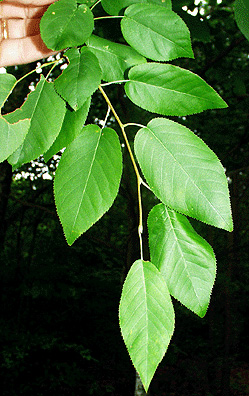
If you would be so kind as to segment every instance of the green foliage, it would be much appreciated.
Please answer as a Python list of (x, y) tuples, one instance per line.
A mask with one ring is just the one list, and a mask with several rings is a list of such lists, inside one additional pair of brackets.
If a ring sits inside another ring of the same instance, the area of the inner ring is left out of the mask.
[(126, 45), (115, 43), (97, 36), (92, 35), (86, 43), (89, 49), (95, 54), (98, 59), (100, 67), (101, 67), (103, 76), (103, 80), (109, 82), (124, 79), (126, 70), (134, 65), (147, 62), (145, 58), (132, 48)]
[(59, 95), (75, 110), (79, 109), (94, 92), (98, 87), (101, 81), (102, 73), (97, 58), (88, 48), (84, 47), (79, 51), (76, 47), (66, 52), (66, 55), (69, 61), (69, 65), (66, 69), (55, 81), (55, 88)]
[(135, 152), (142, 170), (150, 187), (157, 197), (166, 205), (177, 211), (212, 225), (231, 231), (233, 227), (232, 221), (227, 182), (223, 167), (216, 156), (203, 141), (187, 128), (173, 121), (162, 118), (158, 118), (150, 121), (146, 128), (141, 129), (137, 134), (135, 138)]
[(130, 100), (144, 109), (152, 112), (164, 115), (172, 115), (184, 116), (200, 112), (207, 109), (227, 107), (226, 103), (219, 96), (207, 83), (198, 76), (191, 72), (173, 65), (156, 63), (149, 63), (141, 65), (135, 66), (129, 71), (129, 80), (125, 85), (125, 91)]
[[(166, 61), (181, 57), (188, 57), (192, 58), (193, 54), (191, 46), (190, 35), (187, 27), (181, 18), (172, 11), (153, 4), (134, 4), (126, 9), (124, 16), (121, 22), (121, 27), (124, 38), (129, 44), (147, 58), (157, 61)], [(165, 20), (170, 21), (165, 28)]]
[[(110, 110), (118, 124), (132, 162), (137, 181), (139, 216), (138, 232), (140, 240), (140, 257), (132, 266), (125, 281), (120, 302), (120, 325), (124, 340), (133, 363), (147, 391), (158, 364), (164, 356), (174, 330), (174, 313), (170, 294), (202, 318), (206, 313), (216, 273), (216, 265), (213, 251), (206, 241), (196, 233), (184, 215), (190, 216), (203, 222), (229, 231), (233, 229), (227, 182), (224, 170), (218, 158), (204, 142), (186, 127), (165, 118), (154, 118), (145, 126), (134, 123), (123, 124), (103, 86), (125, 83), (125, 93), (134, 104), (149, 112), (171, 116), (185, 116), (216, 108), (226, 108), (226, 104), (216, 91), (198, 76), (190, 71), (174, 65), (159, 63), (182, 57), (193, 57), (189, 31), (182, 19), (171, 10), (171, 2), (158, 0), (136, 1), (100, 1), (105, 11), (121, 19), (122, 43), (115, 43), (91, 33), (99, 19), (113, 17), (94, 17), (94, 11), (99, 2), (90, 2), (91, 9), (86, 4), (72, 0), (59, 0), (48, 8), (41, 21), (41, 35), (46, 45), (54, 51), (69, 47), (65, 54), (69, 65), (53, 83), (42, 76), (35, 89), (20, 108), (0, 119), (1, 132), (0, 139), (1, 147), (7, 142), (7, 149), (1, 148), (1, 160), (7, 159), (15, 168), (36, 158), (43, 153), (47, 160), (59, 150), (66, 147), (55, 174), (54, 186), (55, 204), (69, 246), (105, 214), (117, 197), (122, 173), (122, 152), (117, 132), (107, 127)], [(143, 261), (142, 186), (149, 189), (162, 203), (151, 210), (148, 222), (151, 262)], [(107, 113), (101, 129), (98, 125), (89, 124), (85, 126), (92, 96), (98, 88), (107, 104)], [(7, 74), (2, 79), (0, 97), (2, 105), (16, 84), (14, 78)], [(134, 145), (136, 157), (146, 180), (142, 180), (126, 130), (130, 125), (140, 128), (135, 138)], [(52, 69), (60, 62), (54, 60)], [(124, 15), (118, 15), (125, 8)], [(124, 40), (130, 45), (123, 45)]]
[(137, 260), (132, 266), (124, 283), (120, 305), (119, 313), (121, 330), (126, 345), (129, 351), (133, 363), (140, 376), (146, 391), (147, 391), (152, 378), (159, 363), (162, 359), (168, 346), (174, 330), (174, 311), (167, 285), (163, 276), (152, 263), (139, 260)]
[(211, 246), (199, 235), (195, 231), (186, 217), (162, 204), (158, 204), (151, 211), (148, 218), (148, 222), (151, 258), (165, 278), (171, 295), (177, 299), (188, 308), (201, 317), (206, 313), (212, 288), (214, 283), (216, 272), (216, 260)]
[(90, 37), (94, 27), (94, 22), (93, 15), (89, 8), (84, 4), (78, 6), (76, 0), (61, 0), (51, 5), (44, 15), (41, 21), (41, 32), (42, 38), (48, 48), (56, 51), (67, 47), (71, 47), (84, 44), (86, 40)]
[(104, 128), (102, 131), (97, 125), (87, 125), (81, 133), (67, 148), (61, 159), (55, 178), (54, 186), (55, 200), (59, 216), (62, 223), (68, 244), (71, 245), (79, 236), (93, 225), (111, 206), (117, 194), (121, 177), (122, 167), (122, 160), (120, 146), (118, 137), (115, 131), (109, 128)]

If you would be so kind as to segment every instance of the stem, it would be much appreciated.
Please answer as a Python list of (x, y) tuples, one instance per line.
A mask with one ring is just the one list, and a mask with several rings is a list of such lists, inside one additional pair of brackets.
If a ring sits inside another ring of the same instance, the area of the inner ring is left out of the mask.
[(115, 18), (121, 19), (124, 17), (122, 16), (101, 16), (103, 17), (98, 17), (94, 18), (94, 20), (109, 19), (117, 19)]
[(94, 10), (92, 9), (102, 1), (100, 0), (99, 0), (94, 4), (93, 3), (92, 7), (90, 7), (90, 10)]
[[(101, 87), (107, 86), (113, 84), (124, 83), (129, 81), (131, 80), (116, 80), (118, 81), (114, 81), (106, 83), (101, 84)], [(128, 125), (127, 123), (126, 125)]]
[(56, 65), (59, 61), (60, 60), (55, 60), (57, 61), (52, 61), (44, 64), (31, 71), (23, 76), (18, 80), (15, 82), (10, 93), (9, 94), (6, 99), (7, 101), (7, 99), (12, 92), (13, 90), (17, 85), (17, 84), (27, 77), (33, 73), (37, 70), (50, 65), (53, 64), (54, 64), (53, 68), (50, 70), (46, 78), (47, 78), (50, 73), (52, 70)]
[(138, 232), (140, 244), (140, 250), (141, 260), (143, 260), (143, 249), (142, 236), (143, 228), (142, 207), (141, 188), (141, 184), (143, 184), (135, 159), (133, 154), (126, 134), (124, 125), (121, 121), (109, 98), (103, 89), (102, 86), (99, 86), (99, 89), (112, 112), (116, 120), (119, 125), (123, 135), (125, 142), (127, 148), (131, 159), (136, 176), (137, 180), (137, 189), (138, 199), (139, 219)]

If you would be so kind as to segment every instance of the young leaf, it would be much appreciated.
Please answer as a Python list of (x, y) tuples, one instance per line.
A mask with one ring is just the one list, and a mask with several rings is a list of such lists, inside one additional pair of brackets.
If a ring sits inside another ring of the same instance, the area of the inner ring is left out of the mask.
[(133, 4), (138, 3), (154, 3), (162, 6), (166, 8), (167, 9), (172, 9), (171, 0), (101, 0), (101, 3), (104, 9), (108, 14), (113, 15), (118, 15), (121, 10)]
[(9, 123), (14, 123), (27, 118), (31, 119), (30, 127), (23, 143), (8, 159), (9, 163), (16, 167), (28, 162), (47, 151), (54, 141), (60, 131), (66, 110), (65, 102), (56, 94), (52, 83), (48, 83), (42, 75), (41, 80), (37, 85), (35, 91), (31, 92), (22, 107), (13, 112), (6, 115), (4, 117)]
[(146, 127), (139, 130), (135, 138), (135, 152), (142, 170), (148, 183), (155, 194), (164, 204), (175, 210), (209, 224), (229, 231), (233, 228), (227, 181), (224, 170), (219, 160), (212, 150), (198, 137), (191, 131), (187, 128), (177, 123), (167, 119), (161, 118), (151, 120)]
[(8, 123), (5, 119), (0, 116), (0, 148), (1, 146), (0, 155), (0, 162), (5, 160), (22, 144), (28, 131), (29, 126), (30, 124), (30, 120), (26, 119), (13, 124)]
[(16, 81), (16, 79), (13, 75), (6, 73), (2, 73), (4, 74), (0, 74), (0, 109), (3, 106), (7, 98), (12, 90), (14, 85)]
[(183, 116), (201, 112), (207, 109), (220, 108), (228, 107), (222, 99), (208, 84), (197, 75), (189, 71), (173, 65), (154, 63), (148, 63), (146, 64), (134, 66), (129, 73), (129, 80), (125, 85), (125, 91), (130, 100), (142, 108), (152, 112), (164, 115), (172, 115)]
[(54, 185), (55, 202), (68, 244), (72, 245), (75, 240), (84, 232), (92, 226), (111, 206), (118, 192), (122, 170), (122, 160), (121, 149), (118, 137), (115, 131), (109, 128), (104, 128), (102, 131), (97, 125), (89, 125), (83, 128), (82, 132), (67, 148), (62, 156), (55, 176)]
[(126, 70), (132, 66), (146, 62), (146, 59), (131, 47), (121, 44), (115, 43), (105, 39), (92, 35), (86, 44), (91, 51), (95, 54), (99, 61), (100, 66), (102, 70), (103, 76), (103, 80), (110, 82), (124, 79), (124, 74)]
[(124, 16), (121, 22), (121, 27), (123, 35), (126, 41), (141, 54), (150, 59), (158, 61), (168, 61), (180, 57), (194, 57), (191, 45), (190, 34), (186, 25), (178, 15), (172, 11), (157, 5), (151, 4), (134, 4), (126, 9)]
[(90, 108), (91, 98), (88, 98), (86, 102), (81, 106), (79, 110), (75, 111), (67, 109), (61, 129), (56, 139), (52, 145), (49, 149), (43, 156), (46, 162), (55, 154), (60, 150), (68, 146), (81, 132), (84, 125)]
[(174, 311), (169, 292), (165, 281), (162, 275), (153, 264), (138, 259), (131, 267), (124, 283), (120, 302), (119, 313), (121, 332), (132, 361), (136, 369), (139, 374), (145, 389), (147, 391), (152, 378), (167, 349), (174, 330)]
[(162, 204), (154, 206), (149, 215), (148, 221), (149, 240), (151, 259), (163, 275), (165, 279), (171, 295), (172, 295), (188, 308), (201, 317), (205, 315), (209, 303), (211, 291), (214, 283), (216, 272), (216, 263), (215, 256), (211, 247), (201, 236), (197, 234), (189, 222), (186, 217), (168, 208)]
[(55, 81), (55, 88), (59, 95), (65, 99), (74, 110), (79, 109), (84, 103), (94, 92), (98, 87), (101, 81), (102, 72), (97, 58), (88, 48), (84, 47), (80, 51), (76, 48), (71, 49), (66, 52), (66, 55), (69, 60), (69, 65)]
[(91, 10), (84, 4), (78, 6), (76, 0), (59, 0), (49, 6), (49, 7), (43, 16), (40, 23), (41, 35), (42, 39), (48, 48), (57, 51), (69, 47), (83, 45), (92, 33), (94, 26), (94, 19)]

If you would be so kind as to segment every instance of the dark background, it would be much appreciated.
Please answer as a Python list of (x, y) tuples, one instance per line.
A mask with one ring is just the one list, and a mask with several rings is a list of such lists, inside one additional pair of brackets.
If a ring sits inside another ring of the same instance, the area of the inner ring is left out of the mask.
[[(42, 160), (23, 166), (13, 174), (7, 162), (0, 164), (0, 291), (1, 295), (0, 338), (0, 381), (4, 396), (11, 395), (57, 396), (102, 395), (122, 396), (134, 394), (135, 373), (121, 336), (118, 323), (118, 305), (123, 281), (132, 262), (138, 258), (136, 185), (129, 158), (124, 150), (124, 171), (119, 195), (110, 211), (71, 247), (67, 247), (54, 205), (52, 181), (42, 178), (48, 170), (52, 176), (56, 166), (56, 160), (51, 160), (46, 169)], [(249, 44), (236, 25), (231, 1), (224, 0), (219, 6), (215, 1), (207, 2), (204, 15), (191, 16), (185, 12), (181, 14), (191, 30), (195, 60), (178, 60), (173, 62), (194, 71), (202, 77), (219, 92), (229, 105), (228, 109), (207, 111), (198, 115), (176, 119), (198, 134), (218, 156), (226, 169), (230, 189), (235, 232), (230, 233), (190, 220), (197, 231), (213, 246), (217, 259), (217, 277), (207, 315), (202, 320), (175, 301), (176, 329), (166, 355), (157, 370), (150, 389), (151, 395), (162, 396), (240, 396), (249, 395), (248, 294), (249, 290), (248, 229), (248, 202), (249, 148), (248, 141), (249, 95), (248, 88)], [(107, 90), (123, 122), (145, 122), (154, 116), (128, 103), (120, 86)], [(6, 104), (4, 111), (9, 112), (21, 105), (29, 91), (28, 84), (37, 82), (40, 75), (32, 75), (19, 85)], [(97, 33), (117, 42), (121, 40), (118, 22), (99, 23)], [(100, 95), (96, 92), (88, 119), (90, 123), (105, 117), (106, 107)], [(34, 68), (36, 64), (7, 69), (18, 78)], [(143, 190), (145, 215), (155, 203), (154, 196)], [(175, 9), (187, 4), (192, 11), (195, 7), (193, 2), (176, 0), (174, 4)], [(135, 132), (129, 129), (131, 142)]]

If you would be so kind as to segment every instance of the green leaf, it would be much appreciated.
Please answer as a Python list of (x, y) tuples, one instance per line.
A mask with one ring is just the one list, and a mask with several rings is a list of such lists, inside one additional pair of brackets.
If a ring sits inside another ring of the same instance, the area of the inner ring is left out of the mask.
[(194, 57), (191, 45), (190, 34), (186, 25), (178, 15), (172, 11), (157, 5), (151, 4), (136, 4), (127, 8), (125, 12), (124, 17), (121, 22), (121, 27), (123, 35), (126, 41), (141, 54), (150, 59), (158, 61), (168, 61), (180, 57)]
[(146, 62), (146, 59), (131, 47), (124, 45), (115, 43), (105, 39), (92, 35), (87, 43), (88, 48), (95, 54), (99, 61), (100, 66), (102, 70), (103, 76), (103, 80), (108, 82), (120, 80), (124, 79), (124, 74), (126, 70), (132, 66)]
[(148, 222), (149, 240), (151, 259), (163, 275), (166, 281), (170, 294), (172, 295), (188, 308), (201, 317), (205, 315), (209, 302), (212, 288), (214, 284), (216, 273), (216, 261), (215, 256), (211, 247), (193, 228), (186, 217), (168, 208), (162, 204), (154, 206), (149, 215)]
[(97, 125), (89, 125), (83, 128), (81, 135), (76, 138), (68, 147), (63, 154), (56, 172), (54, 184), (55, 202), (68, 244), (71, 245), (80, 235), (91, 227), (111, 206), (118, 192), (122, 170), (122, 160), (121, 149), (118, 137), (115, 131), (109, 128), (104, 128), (102, 131)]
[(234, 6), (235, 15), (235, 19), (240, 30), (247, 39), (248, 41), (249, 39), (249, 1), (247, 0), (236, 0)]
[(102, 72), (97, 58), (88, 48), (84, 47), (80, 51), (76, 48), (71, 49), (66, 52), (66, 55), (70, 62), (68, 66), (63, 72), (55, 81), (55, 88), (59, 95), (65, 99), (74, 110), (79, 109), (98, 87), (101, 81)]
[(156, 118), (149, 122), (147, 127), (140, 129), (135, 138), (135, 152), (144, 175), (150, 187), (157, 197), (166, 205), (175, 210), (214, 226), (230, 231), (233, 229), (229, 196), (228, 186), (224, 170), (219, 160), (212, 150), (198, 137), (191, 131), (187, 128), (173, 121), (162, 118)]
[(7, 73), (2, 73), (4, 74), (0, 74), (0, 107), (1, 109), (13, 88), (16, 82), (16, 78), (12, 75)]
[(167, 349), (174, 330), (174, 310), (166, 283), (162, 275), (153, 264), (138, 259), (132, 266), (124, 283), (120, 303), (119, 313), (121, 332), (132, 361), (136, 369), (139, 374), (145, 389), (147, 391), (152, 378)]
[(81, 132), (84, 125), (90, 108), (91, 98), (87, 98), (89, 99), (81, 106), (79, 110), (75, 111), (68, 109), (66, 111), (65, 117), (59, 134), (54, 142), (47, 152), (43, 155), (46, 162), (55, 154), (60, 150), (68, 146)]
[(0, 154), (0, 162), (5, 160), (22, 144), (28, 131), (29, 126), (30, 124), (30, 120), (26, 119), (13, 124), (8, 123), (5, 119), (0, 116), (0, 149), (1, 147)]
[(148, 63), (146, 64), (134, 66), (129, 73), (129, 80), (125, 85), (125, 91), (130, 100), (137, 105), (146, 110), (164, 115), (172, 115), (183, 116), (201, 112), (207, 109), (220, 108), (228, 107), (223, 100), (208, 84), (197, 75), (189, 71), (173, 65), (156, 63)]
[(65, 103), (56, 93), (52, 83), (48, 83), (42, 75), (41, 80), (37, 85), (35, 90), (29, 94), (27, 99), (21, 107), (12, 113), (7, 114), (4, 118), (10, 123), (14, 123), (27, 118), (31, 119), (30, 127), (24, 141), (14, 154), (12, 154), (8, 160), (15, 168), (34, 159), (48, 150), (48, 149), (52, 144), (60, 131), (66, 110)]
[(172, 9), (171, 0), (101, 0), (101, 3), (104, 9), (108, 14), (113, 15), (118, 15), (121, 10), (133, 4), (138, 3), (154, 3), (162, 6), (166, 8), (167, 9)]
[(48, 48), (57, 51), (69, 47), (83, 45), (92, 33), (94, 26), (94, 19), (91, 10), (84, 4), (78, 6), (76, 0), (59, 0), (49, 6), (49, 7), (42, 17), (40, 25), (42, 39)]

